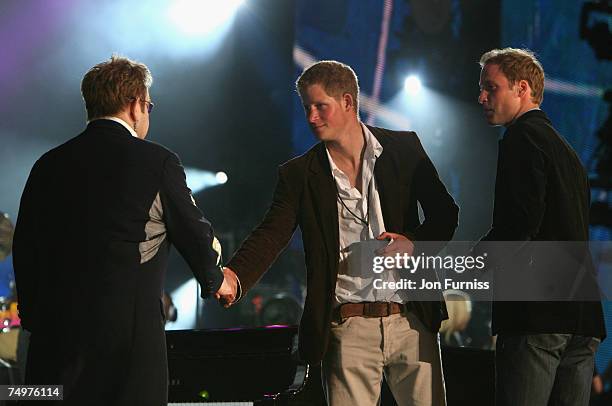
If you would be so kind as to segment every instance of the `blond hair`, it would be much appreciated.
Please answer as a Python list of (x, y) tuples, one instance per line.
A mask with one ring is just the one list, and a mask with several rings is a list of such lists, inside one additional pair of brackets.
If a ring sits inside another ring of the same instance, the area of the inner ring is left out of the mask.
[(517, 82), (521, 80), (526, 80), (529, 84), (531, 88), (531, 95), (532, 101), (538, 105), (542, 103), (543, 99), (545, 75), (543, 68), (533, 52), (527, 49), (505, 48), (503, 49), (494, 49), (483, 54), (480, 59), (480, 66), (483, 67), (487, 64), (498, 65), (501, 70), (508, 80), (511, 87)]

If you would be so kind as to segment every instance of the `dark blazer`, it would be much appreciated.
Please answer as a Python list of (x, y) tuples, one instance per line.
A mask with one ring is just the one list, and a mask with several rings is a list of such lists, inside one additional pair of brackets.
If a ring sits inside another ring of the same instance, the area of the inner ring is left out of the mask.
[(133, 137), (122, 125), (110, 120), (94, 120), (83, 133), (45, 154), (35, 163), (23, 192), (14, 238), (14, 264), (22, 325), (31, 332), (26, 381), (31, 384), (63, 384), (65, 404), (86, 405), (161, 405), (167, 403), (167, 362), (161, 297), (170, 244), (174, 243), (189, 264), (202, 287), (204, 295), (216, 292), (224, 279), (217, 263), (219, 255), (212, 248), (213, 230), (196, 206), (186, 185), (184, 171), (176, 155), (162, 146)]
[[(556, 132), (546, 114), (540, 110), (533, 110), (524, 114), (508, 127), (499, 145), (499, 150), (492, 229), (483, 240), (496, 241), (566, 241), (585, 242), (589, 239), (589, 218), (590, 194), (587, 175), (577, 155), (568, 143)], [(600, 301), (532, 302), (493, 302), (493, 333), (569, 333), (600, 337), (606, 336), (602, 308)], [(594, 273), (590, 256), (586, 255), (583, 261), (592, 280)], [(536, 244), (527, 244), (537, 251), (541, 251)], [(555, 284), (561, 283), (561, 278), (558, 274)], [(586, 243), (584, 253), (588, 253)]]
[[(307, 269), (307, 294), (299, 331), (300, 345), (300, 355), (308, 362), (315, 363), (321, 360), (326, 351), (339, 261), (339, 235), (337, 209), (337, 191), (323, 143), (319, 143), (306, 153), (280, 166), (278, 182), (271, 206), (261, 223), (245, 241), (227, 265), (236, 272), (245, 291), (254, 285), (288, 243), (297, 225), (301, 229)], [(440, 180), (436, 171), (414, 132), (397, 132), (375, 127), (368, 127), (383, 147), (383, 152), (376, 162), (374, 173), (379, 190), (380, 200), (386, 231), (406, 234), (416, 240), (429, 241), (447, 241), (451, 239), (457, 224), (458, 208)], [(415, 311), (426, 326), (437, 333), (442, 319), (446, 318), (446, 310), (442, 302), (413, 303)], [(423, 224), (419, 220), (417, 202), (421, 203), (425, 216)]]

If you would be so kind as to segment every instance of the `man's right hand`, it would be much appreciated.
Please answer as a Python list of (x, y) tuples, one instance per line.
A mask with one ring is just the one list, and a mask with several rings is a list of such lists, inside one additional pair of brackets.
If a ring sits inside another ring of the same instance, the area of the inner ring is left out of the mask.
[(238, 293), (238, 279), (236, 275), (230, 268), (224, 267), (223, 269), (224, 279), (222, 284), (218, 291), (215, 294), (215, 298), (226, 308), (230, 307), (235, 301)]

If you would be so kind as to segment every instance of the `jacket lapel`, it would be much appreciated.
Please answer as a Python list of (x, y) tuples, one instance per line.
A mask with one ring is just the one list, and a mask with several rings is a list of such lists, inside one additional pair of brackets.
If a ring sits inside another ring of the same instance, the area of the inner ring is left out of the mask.
[(375, 127), (368, 127), (383, 148), (383, 151), (376, 161), (374, 170), (374, 174), (378, 188), (381, 207), (386, 231), (395, 232), (402, 232), (402, 225), (398, 223), (401, 218), (401, 201), (404, 201), (403, 197), (398, 195), (401, 190), (399, 163), (388, 138), (384, 136), (383, 131)]
[(337, 198), (337, 191), (323, 142), (316, 146), (316, 152), (310, 164), (310, 176), (309, 185), (313, 208), (324, 240), (330, 268), (334, 270), (333, 279), (332, 283), (335, 283), (339, 254), (339, 236), (338, 223)]

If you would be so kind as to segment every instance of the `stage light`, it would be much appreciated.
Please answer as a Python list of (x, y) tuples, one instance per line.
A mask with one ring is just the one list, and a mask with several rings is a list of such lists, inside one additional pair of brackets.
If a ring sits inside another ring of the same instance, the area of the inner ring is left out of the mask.
[(244, 0), (225, 0), (221, 1), (215, 0), (175, 0), (170, 6), (168, 10), (168, 14), (171, 21), (185, 34), (196, 36), (204, 36), (215, 31), (230, 21)]
[(420, 79), (415, 75), (410, 75), (405, 79), (404, 86), (405, 89), (409, 94), (414, 95), (418, 94), (421, 90), (422, 86)]
[(187, 186), (191, 189), (194, 194), (199, 192), (207, 188), (223, 184), (227, 182), (228, 178), (224, 172), (218, 172), (216, 173), (195, 168), (186, 167), (185, 169)]
[(215, 176), (216, 179), (219, 184), (224, 184), (228, 181), (228, 177), (226, 173), (221, 171), (222, 172), (217, 172)]

